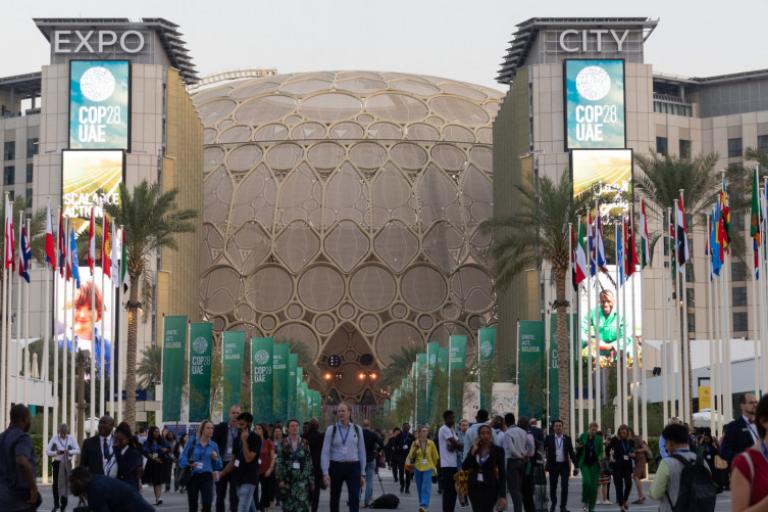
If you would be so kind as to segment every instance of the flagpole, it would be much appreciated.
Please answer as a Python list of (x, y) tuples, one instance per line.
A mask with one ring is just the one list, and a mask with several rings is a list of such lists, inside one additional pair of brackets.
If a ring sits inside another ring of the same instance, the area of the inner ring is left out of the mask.
[(599, 276), (598, 257), (597, 220), (600, 213), (599, 204), (596, 200), (595, 204), (594, 237), (595, 255), (595, 281), (596, 285), (595, 289), (596, 297), (596, 354), (597, 362), (595, 370), (595, 395), (596, 399), (595, 412), (596, 415), (595, 420), (602, 428), (602, 373), (600, 347), (601, 338), (600, 327), (600, 306), (599, 293), (600, 283)]
[[(31, 362), (29, 352), (29, 328), (30, 312), (31, 276), (30, 277), (30, 282), (27, 284), (24, 305), (24, 338), (25, 342), (24, 359), (24, 373), (23, 396), (23, 403), (28, 406), (29, 402), (29, 385)], [(27, 244), (31, 244), (31, 222), (28, 217), (26, 223)], [(28, 265), (26, 269), (28, 276), (31, 269), (31, 258), (27, 262), (25, 253), (24, 257), (25, 265)], [(31, 245), (28, 245), (28, 249), (31, 250)], [(22, 246), (22, 251), (26, 250)]]
[[(574, 385), (575, 381), (574, 376), (574, 350), (575, 342), (573, 334), (574, 330), (572, 315), (573, 307), (573, 286), (571, 282), (571, 286), (567, 286), (567, 294), (566, 299), (568, 303), (567, 321), (566, 323), (570, 332), (568, 333), (569, 345), (568, 365), (569, 373), (569, 429), (572, 439), (576, 439), (575, 418), (575, 390)], [(573, 224), (569, 222), (568, 227), (569, 238), (568, 236), (569, 252), (569, 275), (573, 278), (573, 239)]]
[(2, 420), (2, 425), (6, 425), (8, 416), (7, 391), (8, 391), (7, 380), (8, 340), (6, 334), (6, 329), (8, 322), (8, 317), (7, 310), (8, 300), (7, 285), (9, 277), (6, 266), (6, 257), (8, 250), (8, 232), (7, 228), (9, 223), (8, 217), (9, 201), (9, 194), (5, 191), (4, 200), (4, 249), (2, 273), (3, 277), (2, 290), (3, 299), (1, 315), (2, 319), (2, 324), (0, 328), (0, 420)]
[[(20, 403), (21, 395), (20, 387), (22, 351), (21, 347), (22, 327), (22, 278), (18, 273), (14, 272), (17, 284), (16, 313), (13, 323), (15, 324), (16, 336), (15, 350), (13, 356), (12, 362), (15, 373), (15, 379), (11, 380), (13, 384), (12, 393), (14, 403)], [(23, 219), (23, 210), (19, 212), (19, 218), (18, 229), (19, 235), (17, 239), (18, 246), (18, 250), (20, 250)]]
[(76, 401), (76, 393), (75, 384), (77, 376), (77, 365), (76, 360), (79, 349), (79, 340), (75, 332), (75, 301), (77, 290), (76, 282), (74, 278), (75, 272), (75, 264), (76, 254), (72, 251), (76, 251), (71, 246), (71, 241), (73, 238), (74, 226), (70, 224), (68, 232), (68, 239), (67, 241), (70, 245), (70, 259), (73, 267), (71, 270), (73, 277), (71, 291), (71, 314), (70, 319), (72, 330), (72, 349), (70, 353), (70, 401), (70, 422), (72, 431), (76, 433), (74, 438), (79, 439), (82, 434), (79, 430), (77, 422), (77, 417), (79, 405)]
[[(616, 275), (616, 302), (615, 306), (617, 321), (621, 318), (620, 312), (623, 305), (623, 301), (619, 301), (619, 289), (623, 290), (623, 277), (622, 267), (624, 258), (623, 249), (620, 251), (620, 243), (623, 247), (623, 236), (621, 222), (614, 222), (615, 231)], [(624, 423), (623, 417), (622, 398), (622, 377), (620, 369), (621, 350), (620, 329), (617, 329), (617, 344), (618, 352), (616, 378), (617, 402), (614, 406), (614, 432), (618, 432), (618, 428), (620, 424)]]
[(761, 198), (761, 245), (759, 265), (763, 276), (759, 300), (760, 313), (758, 317), (761, 320), (760, 329), (761, 353), (762, 383), (761, 393), (768, 393), (768, 369), (765, 368), (768, 363), (768, 311), (766, 311), (766, 290), (768, 290), (768, 273), (766, 273), (766, 256), (765, 252), (766, 244), (766, 236), (768, 236), (768, 230), (766, 230), (766, 224), (768, 220), (766, 217), (768, 206), (766, 203), (766, 193), (768, 193), (768, 178), (764, 178), (764, 192), (760, 194)]
[(104, 266), (103, 253), (102, 258), (101, 290), (102, 294), (100, 309), (100, 327), (99, 331), (100, 357), (99, 378), (100, 384), (99, 417), (104, 416), (106, 411), (106, 400), (105, 393), (106, 389), (105, 376), (105, 360), (106, 342), (104, 326), (104, 305), (105, 301), (104, 274)]
[[(68, 321), (66, 313), (67, 303), (67, 295), (69, 287), (67, 253), (68, 255), (68, 219), (63, 222), (64, 252), (64, 263), (62, 280), (63, 284), (63, 297), (61, 309), (63, 329), (62, 366), (62, 379), (61, 408), (61, 419), (62, 423), (69, 423), (71, 433), (75, 436), (74, 425), (71, 423), (68, 409), (70, 404), (69, 399), (69, 356), (72, 349), (67, 328)], [(74, 342), (74, 337), (72, 337), (72, 345)]]
[(588, 328), (587, 332), (588, 354), (587, 379), (588, 403), (589, 423), (595, 421), (595, 403), (593, 395), (593, 355), (594, 343), (592, 337), (592, 310), (591, 267), (592, 250), (591, 243), (591, 225), (588, 211), (587, 222), (587, 235), (586, 266), (587, 274), (586, 281), (588, 304), (587, 314), (588, 318)]
[[(631, 396), (632, 384), (629, 382), (627, 368), (627, 343), (626, 343), (628, 311), (627, 290), (631, 276), (625, 267), (625, 272), (624, 283), (621, 290), (622, 300), (622, 317), (617, 319), (617, 333), (619, 340), (620, 353), (619, 362), (620, 366), (616, 370), (621, 372), (621, 398), (620, 402), (622, 409), (622, 424), (629, 424), (628, 403), (628, 390)], [(633, 227), (628, 223), (630, 219), (625, 219), (623, 229), (625, 233), (624, 238), (626, 242), (624, 258), (628, 265), (632, 267), (632, 253), (633, 247), (630, 246), (632, 239), (627, 231)], [(623, 333), (620, 322), (623, 318), (624, 324)], [(634, 271), (634, 267), (630, 270)]]
[[(669, 209), (669, 229), (671, 249), (670, 250), (670, 268), (672, 272), (671, 281), (672, 291), (671, 289), (670, 300), (674, 317), (670, 331), (671, 355), (672, 370), (670, 386), (672, 393), (670, 412), (672, 416), (680, 416), (680, 384), (678, 375), (679, 359), (679, 346), (677, 336), (680, 324), (680, 313), (678, 303), (678, 289), (677, 246), (676, 242), (674, 209)], [(672, 329), (675, 324), (677, 327)]]
[[(124, 383), (123, 376), (125, 372), (125, 365), (126, 357), (122, 334), (122, 324), (124, 315), (118, 314), (117, 333), (116, 338), (119, 338), (120, 347), (119, 354), (119, 361), (117, 378), (118, 390), (118, 415), (121, 421), (123, 420), (123, 406), (124, 402), (122, 396)], [(117, 310), (122, 309), (122, 270), (123, 262), (121, 256), (121, 262), (118, 271), (118, 291), (117, 289), (118, 305)], [(121, 225), (119, 230), (120, 234), (120, 243), (121, 255), (124, 242), (124, 227)]]
[(712, 293), (711, 286), (713, 277), (712, 266), (713, 251), (714, 249), (711, 243), (712, 227), (712, 219), (708, 213), (707, 218), (706, 243), (708, 260), (706, 263), (708, 269), (707, 276), (706, 290), (707, 312), (707, 322), (708, 342), (710, 365), (710, 394), (711, 398), (710, 411), (710, 430), (713, 437), (717, 438), (717, 433), (715, 417), (716, 406), (715, 406), (717, 371), (714, 337)]
[(723, 302), (725, 334), (725, 356), (726, 370), (727, 374), (725, 403), (727, 408), (727, 418), (729, 422), (733, 418), (733, 383), (731, 339), (731, 322), (729, 317), (730, 307), (730, 302), (728, 298), (728, 293), (731, 289), (730, 270), (730, 265), (724, 265), (725, 273), (725, 277), (722, 284), (723, 290)]
[[(49, 369), (49, 364), (50, 358), (49, 354), (51, 337), (51, 326), (55, 323), (51, 314), (51, 274), (46, 265), (45, 270), (46, 281), (45, 284), (45, 313), (43, 318), (44, 340), (42, 378), (44, 385), (43, 444), (47, 442), (49, 437), (49, 408), (51, 405), (49, 401), (48, 384), (50, 376)], [(54, 426), (57, 419), (55, 403), (56, 395), (56, 385), (58, 381), (56, 374), (58, 359), (56, 356), (56, 351), (54, 348), (54, 382), (52, 390), (54, 401), (53, 407), (54, 409)], [(43, 454), (43, 465), (42, 469), (43, 483), (48, 484), (48, 458), (46, 450), (42, 450)], [(50, 197), (48, 201), (47, 219), (46, 223), (50, 222)], [(54, 260), (53, 265), (54, 273), (56, 265)]]

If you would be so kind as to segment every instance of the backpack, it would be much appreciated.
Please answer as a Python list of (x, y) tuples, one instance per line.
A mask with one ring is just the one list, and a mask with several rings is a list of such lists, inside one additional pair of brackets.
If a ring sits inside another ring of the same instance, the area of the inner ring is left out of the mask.
[(703, 458), (699, 455), (694, 462), (678, 454), (673, 454), (670, 456), (680, 462), (683, 466), (680, 478), (679, 491), (676, 503), (672, 503), (668, 493), (665, 494), (673, 512), (714, 512), (716, 504), (717, 492), (717, 487), (713, 481), (711, 474)]
[(384, 494), (377, 498), (370, 503), (370, 508), (375, 509), (395, 509), (399, 507), (399, 499), (396, 495), (392, 494)]

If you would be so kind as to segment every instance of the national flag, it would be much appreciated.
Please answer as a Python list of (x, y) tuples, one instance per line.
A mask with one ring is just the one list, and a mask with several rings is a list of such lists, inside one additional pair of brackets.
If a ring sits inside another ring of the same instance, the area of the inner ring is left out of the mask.
[(598, 209), (595, 221), (596, 243), (596, 260), (598, 268), (605, 271), (606, 261), (604, 243), (603, 232), (602, 219), (599, 213), (599, 209)]
[(48, 204), (46, 214), (45, 248), (46, 262), (50, 265), (52, 270), (55, 272), (56, 268), (56, 254), (55, 241), (53, 233), (51, 213), (50, 208), (50, 204)]
[(578, 233), (574, 244), (573, 237), (572, 238), (572, 248), (574, 264), (573, 267), (573, 278), (574, 286), (576, 289), (582, 281), (586, 279), (587, 275), (586, 255), (584, 249), (584, 228), (581, 217), (579, 217), (578, 224)]
[(753, 174), (751, 204), (751, 214), (750, 235), (753, 241), (753, 266), (755, 274), (755, 278), (759, 280), (759, 251), (761, 243), (760, 200), (760, 190), (758, 180), (758, 172), (756, 168)]
[(729, 199), (727, 191), (727, 185), (724, 176), (721, 183), (721, 189), (718, 200), (718, 204), (720, 209), (720, 221), (718, 227), (718, 237), (721, 247), (721, 254), (724, 262), (724, 253), (729, 253), (729, 246), (731, 242), (730, 232), (731, 214), (729, 203)]
[(625, 246), (625, 272), (627, 279), (634, 273), (635, 269), (639, 263), (636, 248), (636, 244), (634, 235), (633, 220), (632, 216), (628, 215), (624, 220)]
[(616, 254), (616, 264), (618, 271), (619, 276), (618, 279), (618, 286), (622, 286), (624, 281), (624, 258), (622, 224), (617, 223), (615, 226)]
[(717, 240), (717, 226), (718, 220), (716, 216), (716, 210), (714, 207), (712, 212), (708, 217), (707, 253), (710, 259), (710, 279), (720, 275), (720, 270), (722, 266), (720, 256), (720, 249)]
[(69, 269), (76, 286), (76, 288), (80, 289), (79, 261), (78, 260), (77, 247), (74, 228), (72, 227), (69, 232), (70, 243), (68, 253)]
[(112, 242), (110, 236), (110, 225), (108, 216), (105, 212), (103, 216), (102, 238), (101, 251), (100, 255), (103, 274), (107, 277), (111, 277), (111, 248)]
[(110, 246), (111, 251), (110, 260), (111, 264), (110, 273), (112, 281), (112, 286), (115, 288), (119, 287), (120, 281), (120, 259), (118, 256), (118, 246), (119, 242), (117, 225), (114, 217), (112, 220), (111, 248)]
[(125, 291), (127, 291), (129, 282), (129, 276), (127, 270), (127, 249), (125, 228), (121, 228), (121, 274), (120, 272), (121, 281)]
[(96, 251), (95, 244), (96, 246), (95, 223), (95, 219), (94, 208), (92, 205), (91, 212), (88, 230), (88, 251), (86, 259), (87, 264), (90, 270), (92, 277), (94, 273), (94, 269), (96, 261)]
[(29, 239), (26, 226), (22, 226), (21, 229), (19, 252), (19, 275), (28, 283), (30, 283), (30, 278), (29, 273), (32, 255)]
[(589, 276), (593, 278), (596, 274), (596, 268), (595, 261), (596, 257), (594, 249), (594, 228), (592, 215), (590, 210), (587, 215), (587, 249), (589, 252), (589, 258), (590, 262), (589, 269)]
[(685, 219), (685, 214), (682, 191), (678, 201), (675, 216), (675, 230), (677, 249), (678, 271), (683, 273), (685, 264), (690, 260)]
[(648, 223), (644, 198), (641, 198), (640, 232), (641, 238), (641, 269), (643, 269), (650, 264), (651, 260), (650, 249), (650, 241), (648, 231)]
[(13, 202), (6, 195), (4, 230), (4, 267), (6, 270), (10, 268), (15, 271), (15, 262), (14, 258), (15, 248), (14, 227), (13, 218)]
[(675, 256), (676, 252), (676, 241), (674, 224), (673, 217), (671, 213), (666, 220), (668, 227), (669, 257), (670, 255), (670, 268), (672, 275), (673, 280), (676, 275), (677, 264)]

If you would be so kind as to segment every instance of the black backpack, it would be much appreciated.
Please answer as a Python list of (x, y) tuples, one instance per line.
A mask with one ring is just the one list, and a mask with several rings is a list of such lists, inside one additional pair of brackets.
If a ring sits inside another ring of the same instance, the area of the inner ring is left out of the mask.
[(671, 457), (679, 461), (683, 466), (680, 478), (679, 491), (676, 503), (672, 503), (668, 493), (666, 493), (667, 499), (674, 512), (714, 512), (716, 504), (717, 487), (713, 481), (712, 476), (703, 458), (699, 455), (694, 462), (678, 454), (672, 454)]
[(397, 509), (399, 506), (399, 499), (396, 495), (392, 494), (384, 494), (377, 498), (370, 504), (370, 508), (375, 509)]

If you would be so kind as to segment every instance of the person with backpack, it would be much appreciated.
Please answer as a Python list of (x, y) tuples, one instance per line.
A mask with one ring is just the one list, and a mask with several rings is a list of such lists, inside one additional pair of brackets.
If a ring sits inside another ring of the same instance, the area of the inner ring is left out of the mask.
[(10, 414), (10, 425), (0, 436), (0, 510), (7, 512), (35, 512), (42, 502), (36, 483), (35, 473), (34, 452), (31, 438), (28, 433), (31, 425), (30, 411), (22, 404), (16, 404), (11, 407)]
[(760, 439), (756, 445), (737, 456), (733, 461), (733, 471), (731, 477), (731, 512), (755, 512), (768, 510), (768, 393), (760, 399), (756, 409), (754, 423)]
[(712, 479), (708, 468), (703, 458), (692, 451), (689, 444), (688, 429), (682, 424), (670, 424), (665, 427), (662, 433), (666, 443), (666, 448), (669, 456), (661, 461), (650, 488), (650, 495), (652, 499), (660, 501), (660, 512), (714, 512), (716, 503), (717, 488)]
[(342, 487), (346, 483), (349, 499), (349, 512), (359, 512), (360, 490), (364, 483), (364, 477), (366, 462), (365, 444), (362, 429), (350, 421), (351, 411), (350, 405), (342, 402), (337, 408), (338, 420), (328, 427), (325, 434), (321, 456), (321, 466), (326, 487), (330, 486), (330, 512), (339, 512), (340, 499)]

